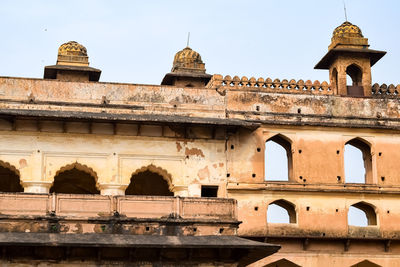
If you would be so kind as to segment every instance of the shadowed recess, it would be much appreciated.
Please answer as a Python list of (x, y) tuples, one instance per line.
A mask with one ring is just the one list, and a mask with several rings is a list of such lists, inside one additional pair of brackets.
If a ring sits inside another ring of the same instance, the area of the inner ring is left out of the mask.
[(367, 260), (365, 260), (363, 261), (349, 267), (381, 267), (383, 266), (379, 265)]
[(73, 169), (64, 171), (55, 176), (53, 185), (50, 190), (50, 193), (57, 193), (78, 194), (98, 194), (100, 193), (96, 186), (96, 182), (95, 178), (88, 173), (74, 168)]
[(20, 183), (20, 179), (18, 175), (13, 171), (9, 169), (2, 166), (0, 166), (0, 192), (23, 192), (24, 190)]
[(156, 173), (147, 170), (136, 174), (131, 177), (131, 181), (128, 187), (125, 192), (126, 195), (138, 195), (161, 196), (173, 196), (174, 194), (169, 189), (167, 181), (160, 175)]
[(362, 83), (362, 71), (357, 65), (353, 64), (349, 66), (348, 66), (346, 70), (346, 76), (349, 76), (352, 82), (351, 85), (347, 85), (347, 94), (353, 96), (362, 96), (364, 95)]
[(301, 266), (294, 263), (286, 259), (283, 259), (276, 261), (264, 266), (265, 267), (301, 267)]

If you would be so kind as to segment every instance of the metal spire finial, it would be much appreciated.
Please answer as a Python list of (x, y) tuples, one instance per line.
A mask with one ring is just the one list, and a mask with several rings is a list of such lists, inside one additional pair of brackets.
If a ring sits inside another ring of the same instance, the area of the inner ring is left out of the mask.
[(345, 21), (348, 21), (347, 17), (347, 13), (345, 1), (343, 0), (344, 10), (345, 17)]
[(188, 32), (187, 43), (187, 47), (189, 47), (190, 36), (190, 32)]

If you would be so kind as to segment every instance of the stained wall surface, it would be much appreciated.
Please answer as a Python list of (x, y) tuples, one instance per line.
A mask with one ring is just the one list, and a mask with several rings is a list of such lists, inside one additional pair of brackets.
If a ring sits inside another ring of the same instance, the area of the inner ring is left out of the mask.
[[(235, 198), (238, 202), (239, 235), (258, 240), (271, 240), (283, 246), (280, 252), (258, 263), (262, 266), (284, 258), (301, 266), (318, 266), (325, 264), (353, 265), (363, 260), (369, 260), (383, 266), (395, 266), (399, 232), (397, 224), (400, 214), (397, 202), (400, 178), (396, 169), (399, 159), (400, 139), (397, 135), (400, 126), (398, 99), (394, 96), (349, 97), (334, 95), (327, 84), (305, 82), (307, 90), (292, 92), (284, 81), (274, 82), (279, 86), (274, 88), (233, 86), (218, 84), (220, 76), (215, 76), (206, 88), (192, 88), (104, 83), (86, 83), (0, 77), (0, 164), (18, 174), (25, 192), (48, 193), (56, 175), (64, 171), (76, 168), (93, 176), (101, 195), (123, 195), (134, 174), (148, 170), (163, 176), (175, 196), (201, 196), (201, 185), (218, 185), (218, 196)], [(370, 146), (371, 180), (364, 184), (347, 184), (344, 170), (344, 145), (355, 138)], [(278, 134), (290, 144), (291, 168), (289, 181), (265, 181), (265, 142)], [(376, 224), (365, 227), (348, 226), (348, 208), (361, 202), (370, 206), (376, 214)], [(295, 222), (287, 224), (267, 223), (268, 205), (279, 200), (288, 201), (294, 208)], [(304, 86), (294, 82), (296, 88)]]

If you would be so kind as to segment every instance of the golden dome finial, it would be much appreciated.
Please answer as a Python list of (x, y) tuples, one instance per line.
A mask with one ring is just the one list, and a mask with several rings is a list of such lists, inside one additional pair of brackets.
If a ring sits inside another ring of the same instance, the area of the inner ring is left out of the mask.
[(199, 53), (193, 50), (188, 46), (182, 50), (176, 53), (176, 54), (174, 58), (172, 72), (198, 72), (205, 73), (205, 65), (203, 62)]
[(89, 65), (87, 52), (86, 48), (82, 45), (75, 41), (70, 41), (68, 42), (63, 44), (59, 47), (58, 52), (57, 65), (68, 65), (87, 66)]
[(353, 24), (348, 21), (346, 21), (334, 29), (332, 36), (331, 43), (329, 47), (328, 46), (329, 50), (335, 48), (361, 48), (368, 47), (368, 39), (364, 37), (361, 30), (358, 26)]
[(340, 26), (336, 27), (334, 31), (333, 32), (333, 36), (354, 37), (363, 37), (361, 29), (356, 25), (353, 24), (348, 21), (343, 22)]

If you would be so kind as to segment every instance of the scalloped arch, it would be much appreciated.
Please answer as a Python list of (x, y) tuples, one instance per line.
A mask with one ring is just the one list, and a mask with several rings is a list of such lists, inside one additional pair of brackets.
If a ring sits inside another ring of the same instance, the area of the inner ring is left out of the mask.
[(10, 170), (14, 172), (19, 176), (20, 176), (20, 173), (18, 169), (14, 166), (7, 162), (0, 160), (0, 166)]
[(173, 192), (174, 184), (173, 186), (172, 179), (172, 175), (166, 170), (160, 167), (158, 167), (152, 164), (145, 166), (137, 169), (132, 173), (131, 178), (135, 175), (142, 172), (146, 171), (150, 171), (156, 173), (162, 177), (168, 184), (169, 189), (172, 193)]
[(91, 175), (95, 180), (97, 185), (98, 177), (98, 176), (96, 172), (90, 167), (84, 164), (82, 164), (76, 161), (76, 162), (69, 164), (65, 165), (58, 170), (52, 178), (52, 179), (54, 183), (54, 178), (61, 173), (65, 171), (71, 170), (75, 168), (78, 170), (85, 172)]

